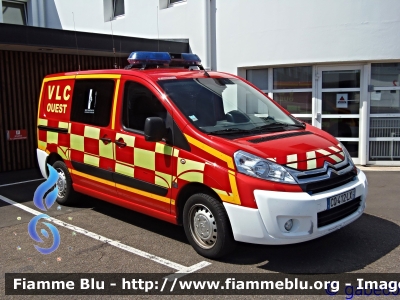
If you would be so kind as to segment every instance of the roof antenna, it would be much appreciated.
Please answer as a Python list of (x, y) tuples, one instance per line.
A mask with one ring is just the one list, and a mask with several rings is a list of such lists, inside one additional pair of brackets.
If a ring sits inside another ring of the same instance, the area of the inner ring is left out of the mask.
[(119, 40), (120, 41), (120, 45), (119, 58), (118, 62), (119, 62), (118, 68), (120, 68), (121, 64), (121, 53), (122, 49), (121, 36)]
[(114, 68), (117, 69), (116, 56), (114, 41), (113, 31), (112, 22), (112, 18), (110, 18), (111, 29), (112, 35), (113, 48), (114, 60)]
[(75, 25), (74, 14), (74, 12), (72, 12), (73, 16), (74, 27), (75, 37), (76, 45), (78, 60), (78, 71), (81, 71), (80, 66), (80, 60), (79, 51), (77, 37)]
[(158, 52), (160, 51), (159, 48), (159, 18), (158, 16), (159, 12), (159, 8), (157, 5), (157, 28), (158, 42)]

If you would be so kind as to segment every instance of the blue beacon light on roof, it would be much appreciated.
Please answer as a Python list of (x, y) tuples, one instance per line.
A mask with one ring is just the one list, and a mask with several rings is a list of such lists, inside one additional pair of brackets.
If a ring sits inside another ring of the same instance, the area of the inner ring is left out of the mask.
[(132, 65), (141, 64), (164, 64), (168, 65), (170, 63), (171, 59), (169, 53), (165, 52), (151, 52), (141, 51), (137, 51), (131, 53), (128, 58), (128, 62)]

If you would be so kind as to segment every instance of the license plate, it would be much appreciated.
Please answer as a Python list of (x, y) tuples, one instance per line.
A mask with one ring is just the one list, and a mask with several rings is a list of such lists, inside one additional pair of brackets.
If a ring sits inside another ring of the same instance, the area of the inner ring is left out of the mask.
[(347, 191), (337, 195), (327, 198), (327, 209), (330, 209), (341, 205), (345, 203), (354, 199), (355, 197), (355, 189), (353, 189), (348, 191)]

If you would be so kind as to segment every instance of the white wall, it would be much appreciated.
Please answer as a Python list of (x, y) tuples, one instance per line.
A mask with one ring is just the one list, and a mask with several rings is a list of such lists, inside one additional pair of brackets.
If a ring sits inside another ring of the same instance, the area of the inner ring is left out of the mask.
[(218, 45), (217, 49), (218, 69), (234, 73), (238, 72), (237, 67), (304, 63), (323, 62), (343, 62), (350, 61), (390, 59), (400, 59), (400, 44), (398, 38), (400, 34), (400, 1), (396, 0), (310, 0), (304, 1), (290, 0), (280, 1), (276, 0), (272, 1), (254, 0), (240, 1), (218, 0), (217, 5), (217, 37)]
[[(400, 45), (398, 38), (400, 31), (400, 0), (309, 0), (305, 1), (291, 0), (251, 0), (241, 1), (237, 0), (187, 0), (187, 4), (166, 8), (167, 0), (125, 0), (125, 15), (111, 22), (115, 35), (160, 39), (189, 39), (191, 50), (199, 56), (206, 67), (211, 67), (211, 62), (218, 70), (237, 73), (239, 67), (269, 66), (267, 65), (326, 63), (358, 61), (400, 60)], [(74, 12), (76, 30), (97, 33), (111, 34), (111, 23), (104, 20), (104, 0), (29, 0), (34, 10), (38, 9), (37, 1), (45, 1), (45, 16), (46, 27), (74, 30), (72, 12)], [(206, 2), (210, 4), (210, 11), (215, 13), (215, 25), (207, 31)], [(207, 56), (207, 32), (212, 44), (213, 53)], [(39, 26), (38, 17), (34, 17), (34, 25)]]
[[(125, 0), (125, 16), (116, 19), (112, 21), (112, 27), (114, 35), (118, 35), (156, 39), (160, 36), (160, 39), (190, 39), (190, 45), (193, 51), (202, 58), (205, 57), (204, 34), (205, 15), (204, 4), (206, 0), (190, 0), (185, 4), (163, 9), (167, 1), (159, 0)], [(72, 12), (74, 12), (76, 30), (80, 31), (111, 34), (111, 21), (104, 22), (104, 0), (50, 0), (54, 1), (62, 28), (68, 30), (74, 30)], [(158, 19), (158, 31), (157, 28), (157, 17)]]

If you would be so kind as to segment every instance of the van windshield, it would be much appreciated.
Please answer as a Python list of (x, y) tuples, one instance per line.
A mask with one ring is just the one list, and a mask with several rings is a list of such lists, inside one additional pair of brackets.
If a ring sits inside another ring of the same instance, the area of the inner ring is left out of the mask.
[(241, 80), (234, 78), (195, 78), (193, 79), (183, 79), (161, 80), (157, 82), (164, 90), (169, 98), (173, 101), (189, 121), (195, 126), (204, 132), (217, 135), (246, 135), (261, 131), (281, 131), (294, 126), (303, 128), (303, 124), (288, 116), (263, 94)]

